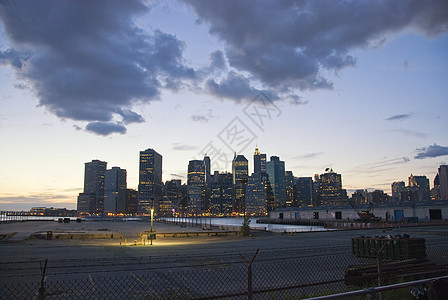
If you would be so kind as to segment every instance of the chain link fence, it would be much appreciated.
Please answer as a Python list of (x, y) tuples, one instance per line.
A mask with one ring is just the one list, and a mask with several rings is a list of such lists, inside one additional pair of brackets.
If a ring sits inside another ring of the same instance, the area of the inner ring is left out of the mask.
[[(357, 257), (347, 248), (330, 247), (323, 249), (276, 249), (272, 251), (260, 250), (242, 253), (236, 251), (218, 256), (158, 257), (143, 257), (129, 261), (119, 258), (107, 260), (68, 260), (41, 262), (23, 262), (20, 271), (24, 276), (8, 277), (7, 272), (3, 272), (0, 284), (0, 299), (302, 299), (347, 292), (383, 285), (393, 284), (448, 275), (448, 256), (446, 250), (448, 237), (426, 244), (426, 259), (404, 259), (400, 260), (382, 259), (379, 266), (379, 259)], [(408, 287), (381, 292), (382, 299), (413, 299), (410, 292), (414, 287)], [(356, 296), (355, 299), (366, 299), (366, 296)], [(21, 264), (15, 261), (14, 266)]]

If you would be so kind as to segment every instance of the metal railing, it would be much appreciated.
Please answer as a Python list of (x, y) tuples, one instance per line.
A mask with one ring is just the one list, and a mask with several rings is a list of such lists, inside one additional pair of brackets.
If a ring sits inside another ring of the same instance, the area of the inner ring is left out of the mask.
[(304, 299), (307, 300), (322, 300), (339, 299), (367, 295), (370, 299), (374, 299), (377, 295), (381, 293), (381, 292), (390, 291), (401, 289), (409, 287), (427, 285), (437, 280), (448, 279), (448, 276), (440, 276), (442, 277), (437, 277), (426, 279), (407, 282), (403, 283), (393, 284), (385, 286), (375, 287), (366, 288), (366, 289), (347, 292), (329, 295), (318, 297)]

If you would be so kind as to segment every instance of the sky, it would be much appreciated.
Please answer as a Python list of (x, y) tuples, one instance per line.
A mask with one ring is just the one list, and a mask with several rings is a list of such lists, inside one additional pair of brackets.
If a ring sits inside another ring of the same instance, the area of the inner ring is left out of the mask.
[(359, 189), (381, 189), (390, 194), (390, 184), (395, 181), (407, 181), (411, 174), (428, 176), (431, 186), (438, 167), (448, 162), (448, 2), (408, 0), (386, 1), (223, 1), (88, 1), (14, 1), (2, 0), (0, 7), (0, 210), (26, 210), (39, 206), (76, 209), (77, 196), (83, 189), (84, 163), (98, 159), (127, 170), (127, 188), (138, 188), (139, 151), (152, 148), (163, 156), (163, 180), (180, 179), (185, 183), (188, 161), (210, 156), (213, 170), (230, 171), (234, 152), (245, 155), (249, 162), (249, 173), (253, 167), (252, 155), (256, 146), (269, 157), (278, 156), (295, 176), (311, 176), (324, 173), (329, 166), (342, 175), (343, 185), (349, 192)]

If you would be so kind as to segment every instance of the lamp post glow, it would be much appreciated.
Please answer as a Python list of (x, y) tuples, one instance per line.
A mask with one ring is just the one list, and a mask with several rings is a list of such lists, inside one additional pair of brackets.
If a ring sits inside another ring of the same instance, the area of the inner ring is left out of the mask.
[(153, 217), (154, 209), (153, 208), (150, 210), (151, 214), (151, 226), (150, 230), (152, 233), (153, 229)]
[(151, 219), (150, 223), (151, 221), (150, 225), (151, 223), (150, 234), (150, 245), (152, 245), (153, 235), (153, 218), (154, 210), (155, 209), (151, 208)]

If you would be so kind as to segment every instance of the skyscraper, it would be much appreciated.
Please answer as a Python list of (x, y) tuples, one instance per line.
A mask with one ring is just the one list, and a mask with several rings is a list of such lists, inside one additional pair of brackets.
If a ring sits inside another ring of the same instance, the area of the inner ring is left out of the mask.
[(285, 174), (285, 187), (286, 197), (285, 199), (287, 208), (288, 207), (293, 207), (297, 206), (296, 199), (295, 200), (294, 186), (295, 178), (292, 172), (293, 171), (286, 171)]
[(79, 196), (78, 199), (77, 209), (79, 213), (93, 213), (98, 214), (104, 212), (104, 184), (107, 162), (96, 160), (92, 160), (91, 162), (85, 163), (84, 190)]
[(296, 195), (297, 201), (299, 206), (308, 206), (313, 205), (312, 201), (313, 189), (313, 182), (311, 177), (299, 177), (297, 178), (296, 187)]
[(368, 201), (371, 203), (385, 203), (389, 201), (389, 196), (381, 190), (375, 190), (375, 191), (368, 193)]
[(233, 211), (233, 175), (230, 173), (218, 173), (216, 172), (211, 183), (211, 192), (210, 213), (217, 215), (221, 214), (224, 215), (231, 215)]
[(368, 198), (368, 191), (366, 190), (356, 190), (352, 195), (351, 200), (351, 204), (364, 204), (369, 203)]
[(205, 171), (205, 193), (204, 206), (204, 210), (206, 210), (208, 209), (210, 204), (211, 190), (211, 161), (209, 156), (204, 156), (203, 161), (204, 161)]
[(260, 173), (258, 174), (266, 173), (266, 154), (261, 154), (259, 151), (258, 147), (255, 148), (254, 157), (254, 173)]
[(245, 203), (245, 198), (246, 187), (248, 176), (248, 160), (242, 155), (237, 156), (235, 152), (235, 156), (232, 163), (232, 168), (234, 191), (234, 195), (235, 199), (234, 206), (234, 211), (238, 213), (244, 213), (245, 209), (244, 207)]
[(126, 178), (127, 174), (126, 170), (118, 167), (113, 167), (112, 169), (106, 170), (105, 175), (104, 203), (104, 213), (126, 213), (126, 193), (127, 185)]
[(94, 193), (79, 193), (77, 200), (77, 213), (81, 215), (85, 215), (89, 214), (94, 213), (94, 209), (95, 195)]
[(157, 214), (159, 211), (159, 205), (162, 194), (162, 155), (150, 148), (140, 152), (139, 176), (138, 195), (138, 212), (142, 214), (150, 214), (152, 208)]
[(321, 195), (320, 188), (320, 178), (319, 174), (315, 174), (314, 176), (313, 185), (313, 195), (312, 199), (313, 203), (313, 206), (318, 206), (321, 204), (320, 195)]
[(401, 202), (402, 201), (401, 197), (401, 193), (406, 190), (405, 183), (402, 181), (398, 182), (396, 182), (392, 183), (391, 187), (392, 193), (392, 200), (397, 202)]
[(166, 181), (165, 184), (165, 193), (168, 199), (172, 204), (172, 205), (176, 212), (181, 212), (182, 201), (183, 197), (182, 192), (182, 185), (181, 180), (173, 179), (175, 180)]
[(440, 192), (441, 200), (448, 200), (448, 165), (440, 165), (438, 170), (439, 178)]
[(415, 192), (417, 192), (417, 201), (426, 201), (430, 200), (430, 190), (429, 179), (425, 176), (414, 176), (412, 173), (409, 178), (408, 188)]
[(248, 179), (246, 188), (245, 201), (245, 209), (247, 215), (262, 216), (266, 215), (267, 209), (267, 201), (265, 184), (264, 180), (266, 176), (259, 173), (253, 173)]
[(440, 183), (439, 174), (437, 173), (434, 179), (433, 183), (433, 187), (430, 191), (430, 196), (431, 200), (441, 200), (440, 187)]
[(265, 184), (266, 198), (267, 211), (272, 211), (276, 209), (277, 208), (273, 191), (269, 178), (268, 174), (264, 174), (263, 176), (262, 174), (262, 180), (263, 180)]
[(126, 189), (126, 213), (136, 214), (138, 211), (138, 191), (134, 189)]
[(414, 188), (408, 186), (407, 188), (406, 186), (406, 190), (401, 192), (401, 201), (406, 202), (414, 202), (419, 201), (419, 195), (418, 191)]
[(187, 208), (188, 212), (195, 214), (199, 213), (204, 211), (205, 207), (205, 202), (206, 192), (205, 188), (206, 178), (206, 168), (204, 160), (189, 160), (187, 179), (187, 183), (188, 201)]
[(320, 175), (320, 198), (321, 204), (326, 205), (336, 205), (347, 204), (348, 199), (347, 194), (345, 189), (342, 189), (342, 182), (341, 175), (334, 172), (332, 168), (331, 170), (326, 173)]
[(270, 161), (267, 162), (266, 166), (268, 178), (273, 192), (274, 198), (274, 208), (286, 207), (286, 198), (285, 175), (285, 165), (283, 161), (280, 161), (279, 157), (275, 156), (271, 156)]

